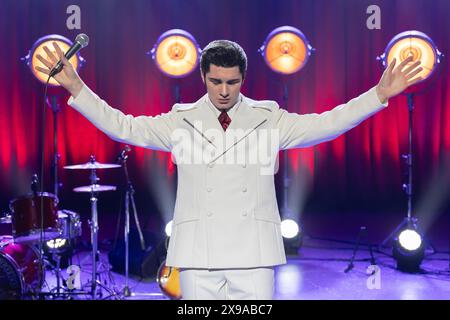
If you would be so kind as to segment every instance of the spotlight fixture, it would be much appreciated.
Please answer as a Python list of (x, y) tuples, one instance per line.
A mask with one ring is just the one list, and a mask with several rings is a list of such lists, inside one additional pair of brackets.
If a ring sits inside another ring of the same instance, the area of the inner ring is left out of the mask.
[(286, 219), (281, 222), (281, 232), (283, 237), (289, 239), (296, 237), (299, 233), (299, 227), (296, 221), (295, 221), (291, 219)]
[[(418, 231), (417, 222), (417, 218), (413, 217), (412, 212), (413, 178), (413, 140), (412, 136), (413, 130), (414, 95), (423, 89), (416, 84), (405, 91), (407, 99), (409, 124), (408, 127), (408, 153), (402, 155), (408, 170), (408, 181), (402, 186), (407, 196), (408, 202), (408, 208), (407, 215), (402, 222), (382, 243), (380, 247), (385, 246), (390, 240), (394, 240), (393, 251), (393, 255), (397, 262), (397, 269), (407, 272), (416, 272), (420, 270), (420, 265), (424, 257), (425, 247), (423, 243), (423, 235)], [(405, 68), (418, 61), (421, 62), (422, 71), (418, 73), (412, 81), (416, 78), (420, 77), (423, 79), (417, 83), (422, 83), (430, 78), (436, 70), (443, 56), (430, 37), (422, 32), (413, 30), (403, 32), (393, 37), (387, 46), (383, 54), (377, 57), (386, 69), (395, 58), (399, 64), (412, 55), (412, 61)]]
[[(284, 75), (290, 75), (300, 71), (307, 63), (314, 49), (305, 36), (299, 29), (291, 26), (282, 26), (273, 30), (269, 33), (259, 51), (270, 69), (275, 72)], [(281, 224), (281, 229), (285, 250), (288, 255), (297, 255), (302, 243), (302, 233), (293, 212), (288, 207), (288, 191), (290, 178), (288, 176), (288, 161), (287, 150), (284, 150), (283, 159), (283, 207), (280, 209), (283, 220)], [(284, 108), (288, 108), (288, 92), (287, 77), (282, 80), (283, 86), (283, 98)]]
[(275, 72), (287, 75), (297, 72), (305, 66), (313, 50), (314, 50), (302, 32), (297, 28), (290, 26), (284, 26), (274, 29), (266, 38), (264, 44), (260, 47), (259, 51), (264, 58), (267, 65)]
[(168, 222), (165, 227), (165, 232), (168, 238), (169, 237), (171, 236), (172, 228), (173, 221), (172, 220)]
[(46, 241), (44, 245), (44, 253), (48, 260), (55, 265), (57, 265), (57, 260), (59, 260), (59, 267), (64, 268), (68, 267), (70, 264), (74, 249), (73, 245), (69, 239), (61, 238), (57, 238), (50, 240)]
[[(45, 84), (47, 81), (48, 76), (47, 75), (37, 71), (34, 67), (38, 66), (43, 68), (47, 68), (42, 64), (43, 63), (36, 58), (39, 53), (42, 57), (47, 57), (47, 53), (43, 49), (46, 45), (49, 49), (53, 47), (53, 42), (55, 42), (59, 45), (63, 52), (67, 52), (72, 45), (72, 41), (63, 36), (54, 34), (39, 38), (33, 45), (31, 49), (27, 55), (22, 58), (27, 64), (30, 68), (33, 75), (41, 82)], [(85, 60), (77, 53), (69, 60), (77, 72), (80, 67), (84, 64)], [(55, 87), (60, 86), (58, 82), (52, 77), (49, 82), (50, 85)], [(57, 56), (56, 52), (53, 53)]]
[(201, 51), (194, 37), (186, 31), (179, 29), (173, 29), (163, 33), (158, 39), (152, 50), (148, 52), (161, 72), (170, 77), (177, 78), (185, 77), (186, 76), (193, 72), (198, 65)]
[(432, 76), (441, 60), (443, 56), (434, 43), (432, 39), (423, 32), (413, 30), (411, 31), (407, 31), (400, 33), (391, 39), (386, 48), (383, 54), (378, 57), (378, 60), (381, 60), (383, 65), (385, 68), (396, 58), (397, 62), (400, 63), (412, 55), (413, 59), (405, 68), (417, 61), (422, 61), (420, 66), (424, 69), (415, 76), (423, 79), (418, 83), (423, 82)]
[(303, 236), (302, 232), (300, 229), (299, 225), (295, 220), (290, 218), (282, 219), (281, 226), (281, 231), (283, 238), (284, 247), (287, 255), (297, 255), (298, 251), (302, 244)]
[(423, 260), (425, 251), (425, 247), (422, 234), (418, 229), (416, 219), (412, 219), (404, 228), (401, 228), (394, 239), (393, 254), (397, 264), (397, 269), (405, 272), (412, 273), (420, 272), (420, 266)]

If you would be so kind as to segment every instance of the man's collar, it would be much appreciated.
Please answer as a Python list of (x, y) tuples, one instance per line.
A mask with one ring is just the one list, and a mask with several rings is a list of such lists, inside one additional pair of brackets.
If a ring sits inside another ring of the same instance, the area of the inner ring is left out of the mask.
[[(234, 115), (239, 107), (239, 106), (243, 100), (243, 96), (240, 92), (237, 102), (227, 111), (228, 116), (232, 119)], [(208, 94), (207, 93), (205, 98), (208, 105), (213, 111), (214, 113), (217, 117), (220, 115), (221, 111), (216, 107), (215, 106), (210, 99)]]

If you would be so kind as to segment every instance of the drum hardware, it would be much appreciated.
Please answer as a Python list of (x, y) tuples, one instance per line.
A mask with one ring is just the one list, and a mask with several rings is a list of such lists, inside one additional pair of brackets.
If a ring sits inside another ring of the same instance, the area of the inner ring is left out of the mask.
[(98, 287), (102, 288), (108, 292), (112, 296), (118, 297), (116, 293), (105, 285), (98, 279), (99, 275), (97, 264), (99, 260), (98, 243), (98, 232), (99, 230), (97, 204), (98, 200), (98, 192), (109, 191), (112, 189), (102, 190), (102, 188), (94, 187), (98, 185), (99, 178), (97, 177), (96, 170), (100, 169), (117, 168), (121, 166), (117, 164), (105, 164), (97, 162), (92, 154), (89, 162), (85, 164), (65, 166), (64, 169), (74, 169), (89, 170), (91, 171), (90, 178), (90, 186), (84, 187), (76, 192), (86, 192), (90, 193), (91, 213), (91, 220), (89, 223), (91, 231), (92, 257), (92, 277), (90, 281), (91, 282), (86, 285), (91, 287), (90, 293), (93, 300), (97, 299), (97, 295)]
[(87, 193), (93, 192), (97, 192), (114, 191), (117, 189), (116, 186), (104, 185), (95, 184), (93, 185), (77, 187), (72, 190), (75, 192), (89, 192)]

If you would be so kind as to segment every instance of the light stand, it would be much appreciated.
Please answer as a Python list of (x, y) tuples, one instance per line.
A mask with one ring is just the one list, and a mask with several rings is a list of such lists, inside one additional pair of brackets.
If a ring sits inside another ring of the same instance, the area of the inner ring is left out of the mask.
[(403, 154), (402, 157), (404, 159), (407, 166), (408, 178), (408, 183), (402, 185), (403, 189), (407, 195), (408, 201), (408, 206), (407, 215), (404, 219), (386, 239), (381, 243), (380, 247), (386, 247), (387, 243), (394, 239), (398, 232), (408, 226), (413, 225), (417, 225), (417, 218), (413, 217), (412, 216), (413, 175), (412, 167), (413, 161), (412, 157), (413, 153), (413, 148), (412, 139), (413, 125), (414, 95), (413, 93), (408, 93), (407, 97), (409, 125), (408, 132), (408, 143), (409, 145), (408, 154)]
[[(271, 31), (258, 51), (260, 52), (269, 68), (275, 72), (284, 75), (288, 75), (293, 74), (301, 70), (307, 63), (311, 54), (314, 50), (305, 36), (299, 29), (291, 26), (281, 26)], [(283, 155), (283, 207), (281, 211), (282, 218), (286, 220), (291, 220), (296, 223), (294, 232), (300, 231), (292, 238), (285, 238), (291, 235), (283, 235), (283, 239), (285, 246), (285, 250), (296, 254), (301, 244), (302, 238), (302, 232), (298, 225), (298, 218), (294, 216), (292, 212), (288, 207), (288, 192), (290, 181), (288, 174), (288, 161), (287, 150), (284, 150)], [(283, 96), (284, 108), (288, 108), (288, 91), (287, 80), (283, 78)], [(282, 223), (282, 234), (283, 232), (283, 221)]]
[[(406, 60), (407, 58), (412, 57), (411, 65), (420, 60), (421, 72), (415, 75), (416, 79), (420, 77), (420, 81), (415, 83), (413, 87), (407, 89), (406, 93), (409, 116), (409, 124), (408, 139), (409, 147), (408, 154), (402, 156), (407, 166), (408, 178), (407, 183), (403, 184), (403, 188), (408, 198), (408, 208), (407, 215), (400, 224), (395, 229), (379, 246), (379, 250), (386, 245), (389, 241), (394, 240), (393, 244), (393, 256), (397, 263), (397, 269), (410, 272), (414, 270), (418, 271), (422, 260), (425, 246), (423, 242), (423, 238), (417, 226), (418, 219), (412, 216), (413, 174), (412, 168), (413, 162), (413, 148), (412, 141), (414, 98), (414, 94), (425, 88), (421, 84), (430, 78), (436, 70), (442, 56), (442, 54), (429, 36), (420, 31), (410, 30), (398, 34), (389, 42), (383, 54), (377, 57), (386, 69), (395, 60), (400, 63)], [(430, 245), (435, 252), (435, 250), (430, 243)], [(415, 79), (409, 79), (411, 82)]]
[[(50, 77), (36, 70), (36, 66), (45, 67), (38, 58), (38, 55), (45, 56), (47, 55), (44, 49), (45, 46), (50, 47), (55, 41), (65, 53), (74, 43), (65, 37), (55, 34), (40, 37), (33, 45), (26, 56), (20, 59), (23, 61), (30, 67), (31, 72), (37, 80), (44, 84), (45, 84), (45, 91), (44, 98), (47, 99), (47, 90), (49, 85), (57, 87), (59, 86), (58, 82)], [(54, 142), (53, 174), (54, 178), (54, 194), (56, 199), (58, 199), (59, 188), (58, 175), (58, 161), (59, 159), (57, 137), (57, 115), (60, 109), (56, 101), (56, 97), (52, 95), (50, 104), (48, 100), (44, 101), (44, 104), (46, 103), (52, 108), (54, 116), (53, 122)], [(44, 192), (43, 188), (44, 176), (44, 156), (45, 134), (45, 105), (43, 104), (41, 138), (41, 163), (40, 176), (41, 174), (40, 192)], [(40, 202), (41, 236), (39, 243), (39, 258), (41, 262), (41, 265), (44, 265), (43, 239), (42, 235), (43, 221), (43, 200), (42, 197)], [(77, 52), (70, 60), (71, 63), (77, 71), (85, 61)], [(60, 291), (59, 280), (59, 266), (57, 266), (57, 280), (58, 284), (57, 289), (58, 295)]]

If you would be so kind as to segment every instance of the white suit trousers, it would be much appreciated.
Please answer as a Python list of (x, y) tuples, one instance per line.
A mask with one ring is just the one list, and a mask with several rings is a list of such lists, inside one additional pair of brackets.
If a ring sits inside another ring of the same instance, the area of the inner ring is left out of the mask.
[(262, 268), (234, 269), (180, 269), (180, 283), (182, 298), (186, 300), (269, 300), (273, 298), (274, 282), (274, 269), (271, 266)]

